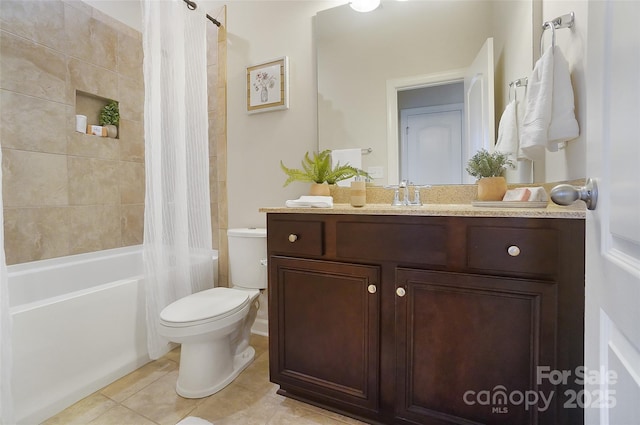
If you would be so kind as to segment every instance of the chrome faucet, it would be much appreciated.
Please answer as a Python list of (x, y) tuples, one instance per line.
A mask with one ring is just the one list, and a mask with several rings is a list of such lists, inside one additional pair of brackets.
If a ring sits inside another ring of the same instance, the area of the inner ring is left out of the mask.
[[(419, 206), (423, 205), (420, 198), (420, 187), (430, 187), (428, 186), (414, 186), (414, 197), (413, 202), (409, 196), (409, 187), (411, 184), (407, 179), (403, 179), (398, 186), (388, 186), (395, 189), (394, 194), (394, 198), (391, 204), (393, 206)], [(401, 188), (403, 191), (403, 197), (401, 201), (399, 194)]]

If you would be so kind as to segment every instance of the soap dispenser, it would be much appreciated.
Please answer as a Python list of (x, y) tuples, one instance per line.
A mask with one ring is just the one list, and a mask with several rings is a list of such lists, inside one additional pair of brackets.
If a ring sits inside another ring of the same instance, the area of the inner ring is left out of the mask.
[(350, 202), (353, 207), (363, 207), (366, 203), (366, 183), (359, 175), (351, 182), (350, 193)]

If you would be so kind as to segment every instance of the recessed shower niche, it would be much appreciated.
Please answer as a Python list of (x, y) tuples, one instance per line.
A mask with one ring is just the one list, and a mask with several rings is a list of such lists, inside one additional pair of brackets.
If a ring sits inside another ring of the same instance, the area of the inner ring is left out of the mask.
[[(114, 138), (119, 138), (119, 102), (115, 100), (76, 90), (75, 97), (76, 131), (81, 132), (81, 128), (84, 128), (84, 134), (91, 135)], [(106, 128), (103, 132), (90, 126), (102, 126)], [(80, 118), (81, 122), (78, 122), (78, 115), (86, 117), (86, 124), (81, 123), (84, 119)], [(101, 122), (101, 114), (107, 120)], [(108, 111), (103, 112), (106, 106)]]

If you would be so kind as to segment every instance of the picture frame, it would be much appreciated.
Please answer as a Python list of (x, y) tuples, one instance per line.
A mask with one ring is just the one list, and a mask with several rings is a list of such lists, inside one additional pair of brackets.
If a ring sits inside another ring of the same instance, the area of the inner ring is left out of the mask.
[(247, 112), (251, 114), (271, 111), (289, 109), (289, 104), (288, 57), (284, 56), (276, 59), (247, 67)]

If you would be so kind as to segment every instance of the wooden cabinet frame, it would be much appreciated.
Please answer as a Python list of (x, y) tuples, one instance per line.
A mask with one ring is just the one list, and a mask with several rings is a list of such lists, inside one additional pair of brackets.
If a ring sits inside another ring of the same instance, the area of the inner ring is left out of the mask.
[[(564, 390), (580, 391), (581, 387), (572, 381), (555, 387), (547, 382), (537, 385), (536, 375), (538, 365), (557, 370), (573, 370), (583, 363), (584, 275), (584, 219), (394, 216), (327, 214), (268, 213), (270, 370), (271, 380), (280, 385), (279, 393), (373, 423), (388, 424), (582, 424), (582, 410), (562, 409)], [(458, 399), (467, 382), (470, 390), (492, 390), (500, 384), (508, 391), (554, 391), (556, 395), (546, 409), (511, 406), (506, 410), (482, 405), (467, 405)], [(439, 385), (444, 388), (449, 379), (451, 392), (433, 387)], [(403, 297), (396, 295), (398, 287), (407, 292)], [(473, 327), (472, 332), (464, 332), (464, 326)], [(373, 283), (375, 293), (367, 292)], [(327, 321), (327, 329), (318, 326)]]

